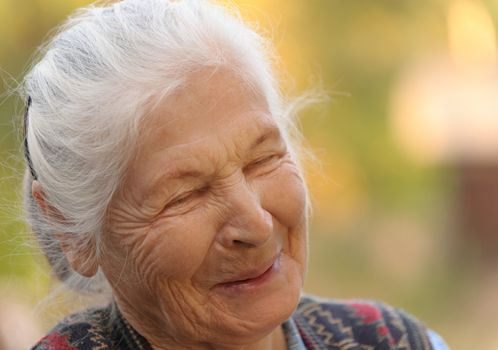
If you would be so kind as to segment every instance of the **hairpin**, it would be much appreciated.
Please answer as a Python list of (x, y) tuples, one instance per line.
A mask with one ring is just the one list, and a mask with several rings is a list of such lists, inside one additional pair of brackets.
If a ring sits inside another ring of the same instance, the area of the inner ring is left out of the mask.
[(29, 150), (27, 137), (28, 117), (29, 109), (31, 105), (32, 101), (32, 100), (31, 96), (28, 96), (27, 101), (24, 117), (24, 155), (26, 159), (26, 161), (33, 179), (37, 181), (37, 175), (34, 169), (31, 158)]

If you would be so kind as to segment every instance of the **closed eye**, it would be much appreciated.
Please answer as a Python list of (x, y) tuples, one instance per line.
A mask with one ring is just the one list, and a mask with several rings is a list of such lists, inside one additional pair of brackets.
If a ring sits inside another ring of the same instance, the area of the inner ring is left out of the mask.
[(272, 164), (276, 162), (281, 159), (282, 156), (279, 154), (273, 154), (256, 160), (247, 165), (244, 169), (244, 170), (249, 171)]
[(173, 199), (165, 206), (165, 210), (181, 206), (200, 196), (206, 192), (207, 192), (207, 188), (204, 188), (196, 190), (187, 192)]
[(182, 204), (187, 201), (191, 196), (192, 198), (193, 192), (189, 192), (175, 199), (168, 203), (167, 208), (176, 206)]

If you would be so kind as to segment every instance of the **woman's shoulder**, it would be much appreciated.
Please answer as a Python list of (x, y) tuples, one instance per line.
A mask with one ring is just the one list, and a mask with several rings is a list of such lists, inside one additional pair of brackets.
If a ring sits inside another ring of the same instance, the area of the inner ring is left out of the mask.
[(311, 349), (333, 349), (366, 348), (379, 349), (442, 350), (447, 348), (434, 346), (433, 333), (414, 317), (402, 310), (377, 301), (355, 300), (333, 300), (320, 298), (312, 296), (303, 296), (293, 317), (306, 345)]
[(106, 349), (113, 349), (111, 341), (112, 327), (110, 326), (111, 308), (99, 308), (89, 309), (72, 315), (67, 317), (58, 324), (45, 336), (36, 344), (32, 348), (32, 350), (69, 350)]

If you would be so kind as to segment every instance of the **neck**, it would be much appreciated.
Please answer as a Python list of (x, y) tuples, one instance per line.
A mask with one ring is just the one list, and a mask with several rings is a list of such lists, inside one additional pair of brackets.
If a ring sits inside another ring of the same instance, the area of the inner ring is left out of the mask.
[(278, 327), (271, 333), (265, 337), (249, 344), (241, 345), (212, 344), (205, 343), (201, 344), (192, 344), (184, 345), (178, 344), (156, 345), (151, 343), (152, 350), (184, 350), (188, 349), (195, 350), (263, 350), (286, 350), (287, 346), (284, 333), (282, 327)]
[(171, 339), (167, 340), (163, 338), (161, 341), (157, 339), (144, 329), (137, 329), (138, 324), (134, 325), (131, 317), (126, 317), (126, 313), (121, 310), (114, 303), (117, 318), (122, 326), (122, 331), (131, 333), (133, 339), (140, 344), (143, 348), (155, 350), (209, 350), (213, 349), (218, 350), (287, 350), (286, 340), (282, 326), (277, 327), (270, 333), (264, 337), (252, 342), (245, 344), (231, 345), (227, 344), (211, 343), (207, 342), (182, 344)]

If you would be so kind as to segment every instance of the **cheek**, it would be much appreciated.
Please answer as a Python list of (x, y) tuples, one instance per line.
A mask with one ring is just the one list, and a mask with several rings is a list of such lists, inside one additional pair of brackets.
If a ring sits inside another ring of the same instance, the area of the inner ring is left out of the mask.
[(273, 215), (280, 223), (289, 228), (294, 228), (298, 226), (302, 226), (306, 221), (306, 203), (307, 199), (305, 186), (301, 176), (297, 168), (293, 163), (289, 162), (281, 166), (279, 170), (272, 175), (261, 181), (259, 185), (263, 207)]
[(303, 282), (307, 266), (307, 196), (305, 184), (297, 168), (292, 162), (283, 166), (274, 176), (267, 178), (260, 190), (261, 190), (263, 201), (263, 205), (287, 231), (286, 249), (288, 256), (295, 265), (296, 270)]
[[(187, 281), (191, 278), (202, 263), (210, 246), (212, 239), (205, 221), (195, 217), (187, 219), (176, 218), (160, 219), (145, 232), (114, 235), (112, 242), (107, 242), (113, 249), (112, 259), (107, 259), (105, 271), (114, 286), (119, 284), (119, 279), (125, 274), (130, 285), (145, 286), (153, 295), (158, 286), (163, 284), (165, 280)], [(134, 239), (126, 239), (133, 236)]]
[(188, 218), (181, 217), (164, 219), (158, 221), (156, 227), (152, 228), (144, 244), (152, 247), (145, 261), (138, 263), (144, 266), (149, 266), (148, 271), (142, 271), (147, 275), (152, 275), (158, 279), (171, 278), (177, 280), (185, 280), (191, 278), (202, 263), (208, 251), (212, 241), (213, 229), (208, 226), (199, 211), (197, 215), (188, 216)]

